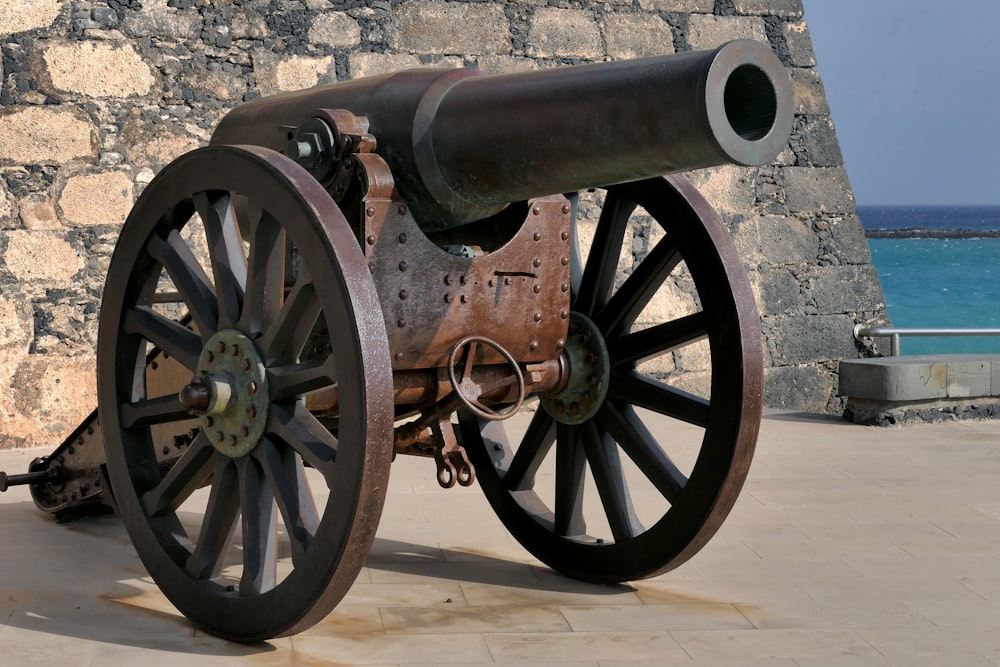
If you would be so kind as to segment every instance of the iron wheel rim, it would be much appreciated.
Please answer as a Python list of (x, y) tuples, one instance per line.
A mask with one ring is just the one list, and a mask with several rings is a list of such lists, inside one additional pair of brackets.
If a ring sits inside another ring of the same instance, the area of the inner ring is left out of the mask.
[[(752, 460), (762, 410), (763, 362), (759, 317), (741, 258), (716, 213), (691, 184), (679, 175), (609, 187), (592, 247), (613, 249), (590, 259), (574, 282), (573, 311), (592, 319), (604, 335), (612, 370), (607, 395), (594, 417), (578, 425), (563, 424), (539, 406), (516, 450), (529, 446), (521, 460), (511, 454), (502, 426), (482, 424), (469, 413), (460, 414), (461, 431), (487, 499), (511, 534), (543, 563), (573, 578), (599, 583), (613, 583), (655, 576), (675, 568), (700, 550), (719, 528), (738, 497)], [(665, 354), (697, 340), (702, 333), (711, 347), (712, 382), (709, 400), (702, 402), (641, 377), (634, 366), (650, 352)], [(629, 333), (629, 327), (659, 284), (660, 276), (678, 261), (686, 262), (701, 301), (700, 314), (663, 323), (648, 333)], [(670, 454), (647, 428), (634, 404), (699, 426), (705, 430), (697, 459), (687, 476), (669, 468)], [(617, 261), (628, 218), (638, 205), (664, 228), (665, 236), (643, 261), (617, 291), (612, 289)], [(670, 507), (654, 524), (636, 527), (626, 484), (624, 498), (614, 488), (624, 458), (628, 455), (667, 498)], [(585, 467), (590, 470), (612, 531), (610, 536), (575, 534), (583, 511), (577, 508)], [(534, 492), (533, 472), (548, 455), (556, 460), (556, 499), (544, 500)]]
[[(122, 230), (109, 270), (98, 337), (98, 398), (111, 482), (131, 539), (151, 576), (171, 602), (200, 628), (235, 641), (257, 641), (300, 631), (325, 616), (349, 589), (368, 554), (385, 496), (392, 441), (392, 398), (388, 346), (373, 283), (356, 240), (342, 214), (319, 184), (302, 168), (278, 153), (257, 147), (220, 146), (196, 150), (176, 160), (147, 187)], [(168, 394), (155, 406), (138, 382), (147, 343), (169, 350), (189, 368), (198, 347), (219, 330), (237, 330), (259, 347), (270, 378), (270, 414), (259, 444), (248, 454), (234, 459), (209, 446), (204, 428), (169, 474), (152, 469), (150, 422), (136, 414), (171, 423)], [(160, 272), (169, 275), (196, 322), (198, 334), (187, 335), (151, 312)], [(338, 385), (342, 410), (336, 438), (304, 409), (301, 394), (334, 382)], [(206, 471), (212, 482), (205, 516), (193, 544), (173, 508)], [(193, 219), (205, 227), (212, 281), (208, 286), (175, 239)], [(242, 573), (236, 590), (210, 573), (230, 554), (230, 546), (216, 543), (224, 530), (243, 532)], [(302, 362), (303, 328), (296, 319), (326, 319), (331, 353), (322, 361)], [(302, 258), (294, 285), (275, 288), (275, 270), (266, 268), (287, 236)], [(240, 243), (232, 205), (237, 194), (259, 203), (261, 212), (250, 230), (248, 257)], [(325, 505), (310, 508), (304, 461), (316, 468), (329, 493)], [(278, 581), (278, 525), (287, 532), (292, 568)], [(248, 265), (243, 285), (236, 273), (241, 254)]]

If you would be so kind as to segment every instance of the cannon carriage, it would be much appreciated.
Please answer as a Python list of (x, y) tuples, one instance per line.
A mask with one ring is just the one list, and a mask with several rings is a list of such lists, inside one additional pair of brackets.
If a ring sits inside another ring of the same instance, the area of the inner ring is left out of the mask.
[[(490, 77), (471, 70), (415, 70), (246, 102), (223, 118), (210, 143), (168, 165), (142, 193), (121, 232), (107, 278), (98, 339), (98, 410), (50, 455), (34, 461), (27, 475), (2, 476), (1, 485), (29, 482), (36, 505), (62, 519), (112, 509), (120, 514), (142, 561), (167, 598), (199, 627), (237, 641), (255, 641), (298, 632), (324, 617), (346, 593), (368, 555), (382, 509), (391, 462), (397, 454), (427, 456), (442, 487), (479, 483), (505, 528), (538, 559), (568, 576), (603, 584), (654, 576), (685, 562), (713, 536), (736, 499), (750, 465), (761, 413), (762, 371), (759, 319), (741, 259), (710, 205), (676, 172), (718, 164), (765, 164), (786, 146), (791, 124), (791, 89), (782, 66), (764, 45), (740, 40), (706, 52)], [(694, 347), (707, 352), (711, 386), (701, 394), (662, 380), (676, 353)], [(701, 448), (685, 463), (647, 424), (651, 412), (698, 431)], [(645, 309), (679, 289), (695, 307), (652, 322)], [(618, 258), (630, 250), (636, 232), (651, 245), (644, 257), (621, 276)], [(503, 424), (527, 402), (535, 406), (526, 431), (512, 438)], [(638, 512), (629, 486), (636, 479), (654, 492), (659, 504)], [(597, 225), (582, 231), (580, 193), (602, 205)]]

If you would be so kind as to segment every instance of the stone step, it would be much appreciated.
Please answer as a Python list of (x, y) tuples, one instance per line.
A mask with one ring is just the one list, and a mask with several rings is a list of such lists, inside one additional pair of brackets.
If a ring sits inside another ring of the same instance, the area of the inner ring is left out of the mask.
[(1000, 354), (955, 354), (951, 355), (922, 355), (844, 360), (840, 362), (839, 394), (848, 397), (845, 417), (856, 422), (882, 425), (959, 418), (992, 418), (1000, 415)]

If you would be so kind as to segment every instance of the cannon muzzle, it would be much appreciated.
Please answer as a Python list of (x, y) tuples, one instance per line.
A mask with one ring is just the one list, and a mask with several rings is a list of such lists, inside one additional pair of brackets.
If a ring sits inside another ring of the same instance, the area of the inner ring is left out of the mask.
[(222, 120), (212, 137), (212, 144), (256, 144), (283, 151), (297, 130), (322, 109), (344, 109), (367, 119), (381, 155), (391, 167), (397, 186), (422, 227), (429, 230), (451, 227), (494, 215), (512, 201), (638, 180), (663, 174), (725, 164), (756, 165), (768, 163), (786, 146), (792, 123), (792, 88), (783, 66), (766, 45), (742, 39), (710, 51), (490, 76), (476, 70), (416, 70), (345, 82), (253, 101), (237, 107)]

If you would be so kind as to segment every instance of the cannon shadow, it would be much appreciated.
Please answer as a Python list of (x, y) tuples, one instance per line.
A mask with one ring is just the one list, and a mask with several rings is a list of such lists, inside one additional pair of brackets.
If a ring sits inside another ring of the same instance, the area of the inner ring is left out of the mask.
[[(252, 645), (236, 644), (203, 633), (172, 607), (148, 576), (119, 519), (112, 516), (87, 518), (61, 525), (39, 512), (30, 500), (4, 502), (0, 512), (0, 530), (17, 538), (0, 541), (0, 640), (16, 654), (21, 646), (32, 645), (38, 650), (63, 646), (105, 654), (131, 647), (188, 655), (247, 657), (292, 649), (288, 638)], [(489, 594), (491, 605), (528, 599), (529, 604), (566, 604), (599, 595), (613, 603), (614, 596), (631, 595), (635, 589), (625, 585), (599, 586), (567, 579), (543, 566), (469, 549), (441, 548), (432, 543), (409, 542), (377, 537), (363, 573), (340, 606), (322, 624), (325, 632), (348, 633), (359, 614), (376, 613), (379, 607), (448, 605), (452, 609), (471, 604), (464, 598), (466, 591), (480, 599)]]

